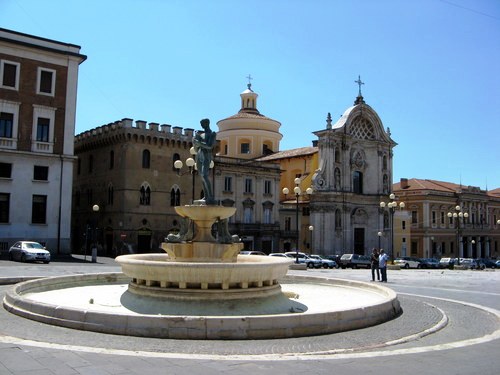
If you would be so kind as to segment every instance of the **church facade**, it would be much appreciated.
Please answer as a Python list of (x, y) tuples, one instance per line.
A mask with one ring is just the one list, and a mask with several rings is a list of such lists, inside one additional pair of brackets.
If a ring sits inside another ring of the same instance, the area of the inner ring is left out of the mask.
[(353, 106), (347, 109), (338, 121), (333, 124), (329, 113), (325, 129), (313, 132), (318, 138), (318, 153), (319, 165), (312, 178), (312, 185), (314, 192), (310, 197), (310, 223), (314, 228), (312, 242), (312, 246), (319, 254), (342, 254), (346, 253), (369, 254), (372, 248), (380, 246), (380, 234), (390, 232), (390, 213), (380, 207), (380, 201), (387, 201), (392, 189), (393, 148), (397, 145), (391, 138), (389, 129), (384, 130), (383, 123), (373, 108), (367, 105), (360, 92)]

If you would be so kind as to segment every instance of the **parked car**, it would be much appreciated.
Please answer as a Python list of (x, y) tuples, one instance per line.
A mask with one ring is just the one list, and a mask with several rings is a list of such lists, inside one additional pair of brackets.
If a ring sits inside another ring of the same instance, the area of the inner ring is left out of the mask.
[(347, 268), (351, 268), (355, 269), (360, 267), (365, 268), (371, 268), (371, 261), (370, 257), (365, 255), (354, 254), (350, 253), (352, 254), (343, 254), (340, 259), (340, 265), (343, 269)]
[(325, 256), (321, 256), (324, 258), (335, 261), (337, 264), (338, 267), (340, 265), (340, 261), (341, 255), (323, 255)]
[(461, 266), (467, 269), (481, 269), (481, 265), (476, 262), (476, 260), (471, 258), (460, 258), (460, 266)]
[(268, 255), (261, 251), (240, 251), (239, 254), (244, 255), (255, 255), (266, 256)]
[(269, 256), (280, 257), (290, 258), (284, 253), (270, 253)]
[(406, 269), (413, 268), (420, 268), (421, 264), (420, 259), (413, 257), (399, 257), (394, 260), (394, 264)]
[(35, 261), (40, 261), (47, 264), (51, 261), (51, 255), (49, 251), (44, 248), (40, 243), (32, 241), (17, 241), (9, 250), (9, 260), (18, 260), (22, 262)]
[(439, 263), (439, 267), (442, 268), (446, 268), (454, 265), (455, 263), (456, 265), (456, 258), (441, 258)]
[(496, 268), (500, 268), (500, 260), (497, 260), (495, 263)]
[(478, 258), (480, 259), (476, 259), (481, 263), (484, 264), (485, 268), (496, 268), (498, 267), (496, 262), (499, 262), (488, 258)]
[(319, 255), (310, 255), (311, 258), (320, 260), (322, 263), (323, 268), (331, 268), (329, 269), (337, 268), (339, 267), (335, 261), (333, 260), (328, 259), (323, 256)]
[(285, 254), (291, 258), (298, 261), (299, 264), (306, 264), (308, 268), (321, 268), (322, 266), (322, 261), (312, 258), (308, 255), (304, 253), (300, 252), (296, 252), (292, 251), (293, 252), (286, 252)]
[(420, 268), (432, 269), (439, 268), (439, 266), (440, 264), (438, 259), (432, 258), (423, 258), (421, 259), (420, 260)]

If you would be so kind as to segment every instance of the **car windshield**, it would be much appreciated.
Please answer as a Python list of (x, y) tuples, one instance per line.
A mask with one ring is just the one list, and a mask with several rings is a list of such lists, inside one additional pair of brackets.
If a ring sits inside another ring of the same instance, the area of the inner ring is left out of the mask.
[(25, 247), (27, 248), (34, 249), (43, 249), (43, 246), (38, 243), (25, 243)]

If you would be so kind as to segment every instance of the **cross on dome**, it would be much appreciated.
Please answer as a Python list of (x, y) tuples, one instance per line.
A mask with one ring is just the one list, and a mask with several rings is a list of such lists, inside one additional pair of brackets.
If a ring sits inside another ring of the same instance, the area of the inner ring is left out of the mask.
[(358, 76), (358, 80), (354, 81), (354, 82), (358, 84), (359, 88), (359, 91), (358, 96), (362, 97), (360, 96), (362, 96), (361, 91), (361, 85), (364, 85), (364, 82), (361, 81), (360, 76), (359, 74)]
[(249, 74), (246, 78), (248, 79), (248, 83), (247, 85), (248, 89), (251, 89), (251, 81), (253, 78), (252, 79), (251, 74)]

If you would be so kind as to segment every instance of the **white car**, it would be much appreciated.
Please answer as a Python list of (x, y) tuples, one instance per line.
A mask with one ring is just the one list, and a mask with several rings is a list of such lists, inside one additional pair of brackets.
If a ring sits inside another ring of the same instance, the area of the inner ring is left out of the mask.
[(270, 253), (269, 256), (277, 257), (281, 257), (290, 258), (284, 253)]
[(46, 264), (50, 262), (51, 258), (51, 255), (49, 251), (44, 248), (40, 243), (32, 241), (17, 241), (9, 250), (9, 260), (18, 260), (22, 262), (35, 261), (41, 261)]
[(394, 264), (406, 269), (411, 268), (421, 268), (421, 262), (418, 258), (410, 257), (399, 257), (394, 260)]
[(321, 268), (323, 265), (322, 261), (317, 259), (314, 259), (310, 257), (306, 254), (305, 253), (292, 251), (293, 252), (287, 252), (285, 253), (288, 257), (292, 258), (300, 264), (306, 264), (308, 268)]

